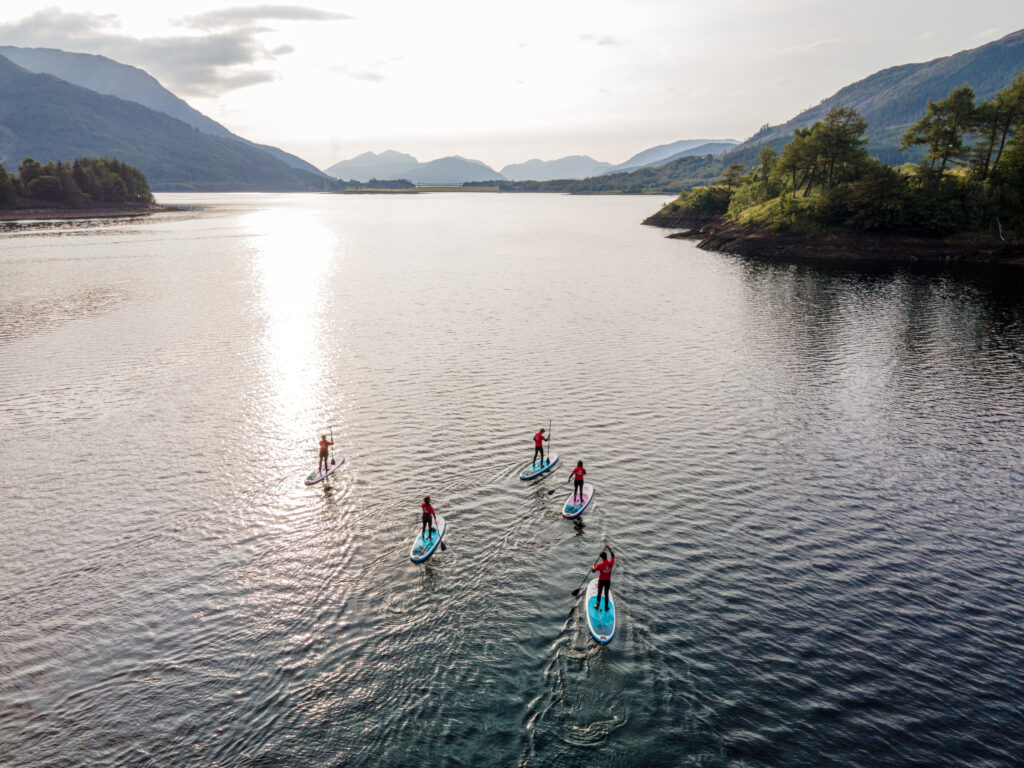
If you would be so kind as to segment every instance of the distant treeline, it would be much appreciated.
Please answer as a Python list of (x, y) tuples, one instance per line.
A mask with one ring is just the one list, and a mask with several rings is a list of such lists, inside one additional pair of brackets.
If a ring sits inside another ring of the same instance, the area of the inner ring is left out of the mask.
[(634, 171), (613, 173), (581, 179), (542, 181), (500, 181), (468, 182), (463, 186), (497, 186), (501, 192), (555, 192), (577, 194), (677, 194), (682, 190), (706, 183), (721, 173), (726, 166), (720, 158), (711, 155), (683, 157), (661, 166), (640, 168)]
[(911, 235), (943, 236), (961, 232), (988, 233), (1003, 237), (1008, 230), (1024, 235), (1024, 73), (988, 101), (977, 102), (969, 84), (953, 89), (946, 98), (928, 102), (926, 113), (903, 134), (901, 147), (924, 155), (920, 163), (894, 168), (870, 157), (866, 147), (867, 122), (854, 108), (833, 107), (825, 118), (806, 128), (798, 129), (780, 155), (772, 146), (762, 147), (758, 162), (749, 172), (742, 164), (729, 164), (715, 185), (693, 189), (666, 207), (658, 216), (699, 219), (719, 217), (737, 224), (763, 227), (774, 231), (843, 229)]
[(62, 162), (41, 164), (32, 158), (26, 158), (19, 166), (17, 175), (9, 173), (0, 164), (0, 208), (53, 207), (84, 208), (94, 207), (150, 205), (154, 202), (147, 179), (141, 171), (115, 159), (102, 157), (98, 158), (80, 158), (68, 163)]
[(411, 181), (403, 179), (393, 180), (379, 180), (372, 177), (369, 181), (363, 182), (352, 180), (342, 180), (338, 179), (329, 181), (330, 191), (340, 191), (352, 189), (406, 189), (416, 187)]

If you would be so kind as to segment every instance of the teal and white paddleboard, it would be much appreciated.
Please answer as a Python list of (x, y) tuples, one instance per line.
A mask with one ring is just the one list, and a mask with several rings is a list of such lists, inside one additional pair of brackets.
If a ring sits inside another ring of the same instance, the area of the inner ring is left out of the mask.
[(614, 636), (616, 626), (615, 609), (610, 588), (608, 592), (608, 609), (604, 610), (604, 596), (601, 597), (601, 606), (599, 610), (597, 601), (598, 579), (593, 579), (588, 586), (585, 599), (588, 628), (595, 639), (602, 644), (607, 644)]
[(547, 457), (541, 462), (537, 462), (526, 465), (520, 475), (520, 479), (525, 481), (533, 479), (542, 475), (558, 464), (559, 454), (554, 454)]
[(331, 475), (344, 464), (345, 459), (343, 455), (333, 464), (326, 469), (322, 471), (317, 470), (310, 473), (305, 480), (305, 485), (310, 486), (320, 482)]
[(577, 518), (588, 507), (594, 496), (594, 486), (588, 483), (584, 483), (582, 491), (582, 498), (575, 493), (570, 494), (563, 505), (562, 514), (566, 518)]
[(410, 560), (415, 563), (423, 562), (429, 558), (440, 544), (446, 529), (446, 523), (443, 517), (439, 515), (435, 515), (436, 530), (428, 533), (426, 540), (422, 532), (417, 537), (412, 546), (410, 554)]

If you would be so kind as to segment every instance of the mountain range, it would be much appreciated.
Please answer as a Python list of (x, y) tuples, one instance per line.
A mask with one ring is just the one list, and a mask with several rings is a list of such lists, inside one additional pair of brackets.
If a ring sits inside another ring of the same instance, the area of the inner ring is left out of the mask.
[(0, 54), (28, 71), (53, 75), (70, 83), (101, 94), (110, 95), (133, 102), (178, 119), (206, 134), (236, 140), (261, 150), (292, 167), (320, 176), (326, 176), (319, 169), (298, 157), (272, 146), (256, 144), (234, 134), (222, 125), (196, 110), (163, 86), (144, 70), (120, 63), (103, 56), (68, 52), (58, 49), (0, 46)]
[(660, 166), (680, 158), (690, 156), (719, 155), (736, 147), (740, 142), (729, 139), (718, 140), (694, 139), (677, 141), (669, 144), (661, 145), (647, 149), (633, 156), (623, 163), (608, 168), (603, 173), (608, 174), (632, 171), (643, 168)]
[(406, 179), (418, 184), (458, 184), (467, 182), (504, 181), (540, 181), (580, 179), (662, 165), (682, 157), (700, 155), (719, 155), (732, 149), (739, 143), (733, 140), (701, 140), (683, 140), (645, 150), (619, 165), (598, 161), (588, 155), (572, 155), (550, 161), (533, 159), (523, 163), (507, 165), (499, 172), (479, 161), (453, 156), (421, 164), (414, 156), (391, 150), (378, 153), (366, 152), (348, 160), (338, 162), (325, 170), (334, 178), (366, 182), (372, 179)]
[(598, 161), (588, 155), (572, 155), (550, 161), (545, 161), (538, 159), (532, 159), (522, 163), (510, 164), (501, 169), (501, 173), (503, 177), (513, 181), (527, 180), (544, 181), (556, 179), (577, 179), (600, 175), (614, 166), (610, 163)]
[(0, 162), (13, 169), (27, 156), (42, 161), (111, 155), (143, 171), (153, 189), (226, 191), (249, 190), (293, 191), (324, 188), (327, 180), (308, 171), (295, 168), (247, 142), (206, 134), (171, 116), (130, 101), (82, 88), (50, 74), (31, 73), (0, 55)]
[(279, 149), (245, 140), (191, 107), (142, 70), (103, 57), (44, 48), (0, 47), (0, 162), (13, 170), (27, 156), (43, 162), (86, 156), (113, 156), (144, 171), (154, 190), (263, 191), (325, 190), (337, 187), (336, 178), (361, 181), (405, 178), (418, 184), (501, 183), (503, 188), (586, 191), (669, 190), (672, 186), (714, 179), (728, 163), (756, 164), (759, 150), (768, 143), (780, 151), (792, 138), (793, 130), (814, 124), (834, 106), (855, 107), (868, 120), (868, 150), (881, 161), (896, 164), (919, 158), (912, 152), (899, 152), (900, 135), (923, 114), (928, 101), (944, 97), (953, 87), (969, 82), (979, 99), (988, 99), (1024, 69), (1024, 33), (1023, 29), (983, 46), (930, 61), (890, 67), (845, 87), (781, 125), (766, 126), (741, 144), (728, 140), (687, 139), (646, 149), (617, 166), (580, 155), (508, 165), (500, 172), (483, 163), (456, 155), (422, 163), (411, 155), (396, 152), (368, 153), (334, 164), (324, 173), (300, 158)]
[(416, 184), (431, 185), (450, 185), (468, 182), (500, 181), (506, 180), (504, 176), (482, 162), (455, 155), (421, 163), (414, 156), (387, 149), (381, 153), (367, 152), (348, 160), (338, 162), (326, 169), (326, 173), (338, 179), (366, 182), (370, 180), (405, 179)]

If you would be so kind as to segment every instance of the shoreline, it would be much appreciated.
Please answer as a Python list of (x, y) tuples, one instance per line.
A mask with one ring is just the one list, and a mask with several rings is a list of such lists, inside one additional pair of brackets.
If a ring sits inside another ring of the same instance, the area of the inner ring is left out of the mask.
[(732, 254), (770, 261), (864, 264), (930, 264), (943, 265), (976, 264), (1024, 267), (1024, 241), (1019, 239), (1001, 240), (997, 237), (971, 233), (935, 238), (835, 230), (823, 232), (776, 232), (760, 227), (725, 222), (716, 217), (660, 216), (656, 213), (642, 222), (647, 225), (684, 231), (668, 234), (667, 238), (696, 240), (698, 248), (708, 251)]
[(80, 209), (46, 208), (28, 208), (0, 209), (0, 223), (6, 223), (24, 221), (72, 220), (99, 218), (114, 218), (142, 216), (158, 213), (180, 211), (185, 210), (176, 206), (154, 204), (146, 207), (122, 208), (113, 208), (109, 207)]

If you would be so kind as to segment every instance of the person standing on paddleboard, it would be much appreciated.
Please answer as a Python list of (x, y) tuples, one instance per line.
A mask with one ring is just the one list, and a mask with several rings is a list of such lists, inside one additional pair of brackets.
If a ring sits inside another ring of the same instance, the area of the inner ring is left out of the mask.
[(422, 521), (421, 536), (429, 530), (432, 538), (435, 527), (435, 514), (434, 509), (431, 504), (429, 496), (425, 496), (421, 505), (422, 515)]
[[(604, 550), (600, 553), (600, 560), (594, 564), (592, 571), (599, 571), (597, 599), (594, 607), (600, 606), (602, 592), (604, 595), (604, 610), (608, 610), (608, 599), (610, 587), (610, 582), (612, 570), (614, 563), (614, 555), (610, 546), (606, 545)], [(609, 553), (611, 556), (610, 560), (608, 557)]]
[(586, 471), (583, 466), (582, 459), (577, 464), (576, 468), (571, 472), (570, 477), (574, 482), (573, 498), (579, 503), (583, 503), (583, 494), (584, 478)]
[(535, 448), (533, 459), (533, 463), (537, 465), (538, 454), (542, 464), (544, 460), (544, 450), (543, 441), (550, 439), (544, 435), (545, 431), (542, 427), (534, 436)]
[(319, 443), (319, 451), (318, 472), (328, 470), (328, 447), (333, 445), (333, 443), (327, 440), (326, 435), (321, 435), (321, 439)]

